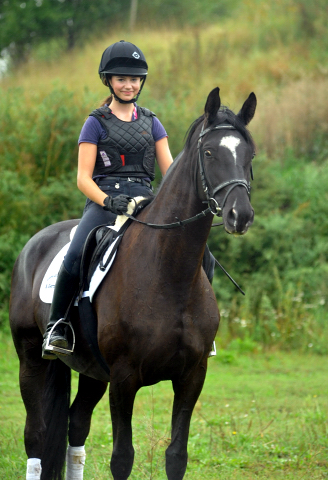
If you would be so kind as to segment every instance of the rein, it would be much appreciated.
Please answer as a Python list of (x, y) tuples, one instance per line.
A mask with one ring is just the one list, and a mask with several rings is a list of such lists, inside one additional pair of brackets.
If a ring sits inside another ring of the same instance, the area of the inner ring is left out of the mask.
[[(212, 213), (210, 206), (207, 209), (194, 216), (184, 220), (168, 224), (154, 224), (141, 221), (129, 214), (125, 213), (124, 215), (130, 219), (140, 224), (151, 227), (151, 228), (160, 229), (167, 229), (179, 227), (183, 227), (185, 225), (193, 222), (199, 219), (205, 217), (207, 214)], [(132, 199), (135, 201), (133, 197)]]
[[(213, 213), (210, 207), (206, 209), (193, 217), (180, 221), (175, 222), (170, 224), (153, 224), (141, 221), (129, 214), (125, 213), (124, 215), (130, 219), (140, 224), (151, 227), (157, 229), (167, 229), (171, 228), (182, 227), (187, 224), (195, 221), (205, 216), (209, 213)], [(235, 286), (244, 296), (245, 293), (230, 275), (215, 257), (213, 257), (216, 263)], [(221, 226), (224, 224), (222, 223), (212, 224), (212, 227)]]

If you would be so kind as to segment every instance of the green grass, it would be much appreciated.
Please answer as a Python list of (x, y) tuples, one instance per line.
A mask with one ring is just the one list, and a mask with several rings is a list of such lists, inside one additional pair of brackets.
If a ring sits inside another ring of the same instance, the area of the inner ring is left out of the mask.
[[(208, 480), (257, 479), (328, 479), (328, 404), (327, 357), (317, 355), (278, 352), (255, 354), (244, 354), (221, 351), (216, 358), (210, 359), (206, 382), (192, 418), (189, 442), (189, 461), (185, 480), (198, 480), (202, 476)], [(170, 437), (170, 413), (172, 405), (172, 393), (170, 383), (166, 382), (144, 389), (138, 393), (135, 405), (133, 421), (136, 456), (131, 480), (164, 480), (164, 453)], [(20, 396), (18, 382), (18, 362), (10, 338), (2, 336), (0, 350), (0, 376), (1, 388), (0, 413), (0, 479), (25, 479), (26, 460), (23, 442), (23, 433), (25, 412)], [(95, 409), (90, 436), (86, 441), (87, 459), (84, 480), (103, 480), (111, 478), (109, 464), (112, 447), (111, 426), (107, 394)], [(77, 377), (74, 373), (74, 390)]]

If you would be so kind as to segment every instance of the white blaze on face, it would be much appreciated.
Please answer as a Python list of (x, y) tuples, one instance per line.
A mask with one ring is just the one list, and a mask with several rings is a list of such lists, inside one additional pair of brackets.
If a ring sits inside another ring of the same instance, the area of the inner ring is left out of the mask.
[(240, 139), (236, 137), (232, 136), (226, 136), (221, 139), (220, 146), (222, 146), (228, 148), (231, 152), (234, 158), (236, 164), (237, 157), (236, 152), (237, 145), (238, 146), (240, 143)]

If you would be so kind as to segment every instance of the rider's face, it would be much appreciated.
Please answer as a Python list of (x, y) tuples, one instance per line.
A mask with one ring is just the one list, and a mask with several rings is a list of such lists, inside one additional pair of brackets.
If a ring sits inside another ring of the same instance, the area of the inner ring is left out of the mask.
[(123, 100), (127, 101), (133, 99), (138, 93), (140, 89), (141, 79), (140, 77), (126, 76), (119, 76), (113, 75), (110, 81), (116, 96)]

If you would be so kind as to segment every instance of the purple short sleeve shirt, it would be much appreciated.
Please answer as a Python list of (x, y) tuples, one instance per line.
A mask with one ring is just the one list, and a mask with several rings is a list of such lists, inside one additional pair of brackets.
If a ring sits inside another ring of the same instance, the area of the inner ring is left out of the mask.
[[(98, 144), (99, 140), (107, 137), (107, 133), (98, 120), (94, 116), (89, 116), (85, 122), (82, 128), (79, 138), (78, 142), (79, 144), (84, 142), (87, 143)], [(168, 136), (163, 126), (157, 117), (153, 117), (152, 131), (152, 135), (155, 142), (156, 142)], [(135, 107), (132, 117), (132, 121), (136, 120), (137, 111)]]

